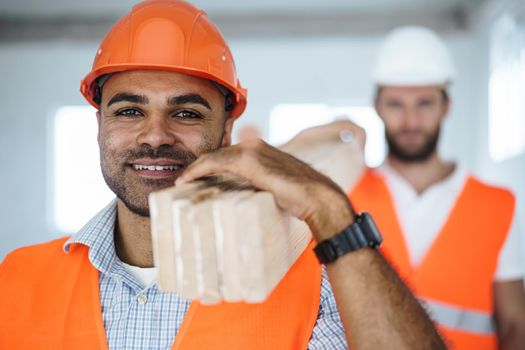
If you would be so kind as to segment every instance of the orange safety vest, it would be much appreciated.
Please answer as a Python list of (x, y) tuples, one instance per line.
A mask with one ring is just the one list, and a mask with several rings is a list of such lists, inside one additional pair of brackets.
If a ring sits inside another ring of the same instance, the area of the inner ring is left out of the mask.
[[(98, 272), (88, 260), (88, 247), (81, 244), (72, 245), (68, 254), (63, 251), (64, 238), (47, 243), (20, 249), (8, 255), (0, 267), (0, 349), (18, 350), (37, 349), (72, 349), (79, 350), (108, 349), (101, 311)], [(320, 301), (321, 267), (312, 250), (313, 241), (265, 302), (260, 304), (232, 303), (207, 306), (192, 302), (171, 349), (183, 350), (218, 349), (306, 349), (317, 319)]]
[(397, 217), (392, 198), (384, 180), (376, 171), (368, 170), (349, 195), (357, 210), (371, 212), (384, 238), (382, 251), (408, 285), (421, 300), (437, 324), (446, 340), (457, 350), (469, 349), (497, 349), (497, 339), (492, 318), (493, 312), (493, 302), (492, 285), (500, 251), (510, 227), (514, 210), (514, 197), (510, 192), (483, 184), (470, 176), (446, 223), (420, 265), (415, 267), (411, 265), (405, 239)]

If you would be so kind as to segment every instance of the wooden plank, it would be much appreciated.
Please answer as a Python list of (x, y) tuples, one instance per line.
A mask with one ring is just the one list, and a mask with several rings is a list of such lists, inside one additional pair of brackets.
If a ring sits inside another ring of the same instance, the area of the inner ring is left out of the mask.
[(162, 191), (156, 192), (154, 196), (149, 198), (149, 202), (151, 222), (152, 242), (155, 266), (157, 267), (158, 280), (159, 288), (164, 290), (177, 291), (176, 274), (177, 265), (176, 260), (174, 234), (171, 205), (177, 196), (183, 198), (192, 193), (198, 188), (204, 185), (200, 182), (196, 182), (175, 191), (169, 189)]

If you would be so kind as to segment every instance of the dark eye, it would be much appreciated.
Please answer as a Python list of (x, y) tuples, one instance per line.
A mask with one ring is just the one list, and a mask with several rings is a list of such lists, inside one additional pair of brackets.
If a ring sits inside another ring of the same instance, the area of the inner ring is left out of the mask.
[(199, 114), (199, 113), (189, 110), (183, 110), (175, 113), (174, 115), (176, 118), (188, 120), (194, 120), (203, 119), (202, 115)]
[(423, 108), (427, 108), (432, 106), (434, 105), (433, 101), (428, 100), (424, 100), (419, 103), (419, 106)]
[(389, 108), (393, 108), (398, 109), (402, 107), (400, 102), (395, 101), (390, 101), (386, 103)]
[(141, 116), (142, 114), (141, 112), (135, 109), (129, 108), (125, 108), (127, 109), (123, 109), (116, 112), (116, 115), (121, 116), (130, 117)]

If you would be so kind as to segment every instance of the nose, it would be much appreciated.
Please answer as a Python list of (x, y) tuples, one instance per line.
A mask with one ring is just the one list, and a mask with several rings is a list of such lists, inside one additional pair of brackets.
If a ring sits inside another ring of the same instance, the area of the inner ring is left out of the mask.
[(176, 137), (174, 133), (170, 130), (169, 122), (166, 117), (160, 116), (150, 116), (144, 120), (141, 127), (141, 130), (137, 138), (137, 142), (141, 145), (148, 145), (152, 148), (158, 148), (163, 145), (174, 145), (176, 141)]
[(416, 128), (419, 124), (420, 120), (420, 117), (418, 111), (414, 108), (407, 108), (405, 111), (404, 121), (405, 126), (410, 129)]

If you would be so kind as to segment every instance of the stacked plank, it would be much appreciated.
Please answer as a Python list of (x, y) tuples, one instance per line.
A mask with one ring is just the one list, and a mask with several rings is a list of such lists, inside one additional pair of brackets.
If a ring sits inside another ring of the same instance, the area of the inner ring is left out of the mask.
[[(221, 174), (153, 193), (149, 197), (154, 258), (158, 273), (158, 283), (161, 290), (177, 292), (184, 298), (200, 300), (204, 305), (222, 302), (247, 302), (254, 303), (264, 301), (311, 241), (311, 232), (305, 223), (280, 209), (271, 193), (257, 190), (241, 179), (227, 174)], [(344, 189), (349, 190), (364, 168), (363, 155), (364, 140), (354, 139), (350, 142), (343, 142), (338, 128), (332, 125), (332, 131), (323, 137), (311, 137), (320, 133), (302, 133), (281, 148), (308, 163), (330, 177)]]

